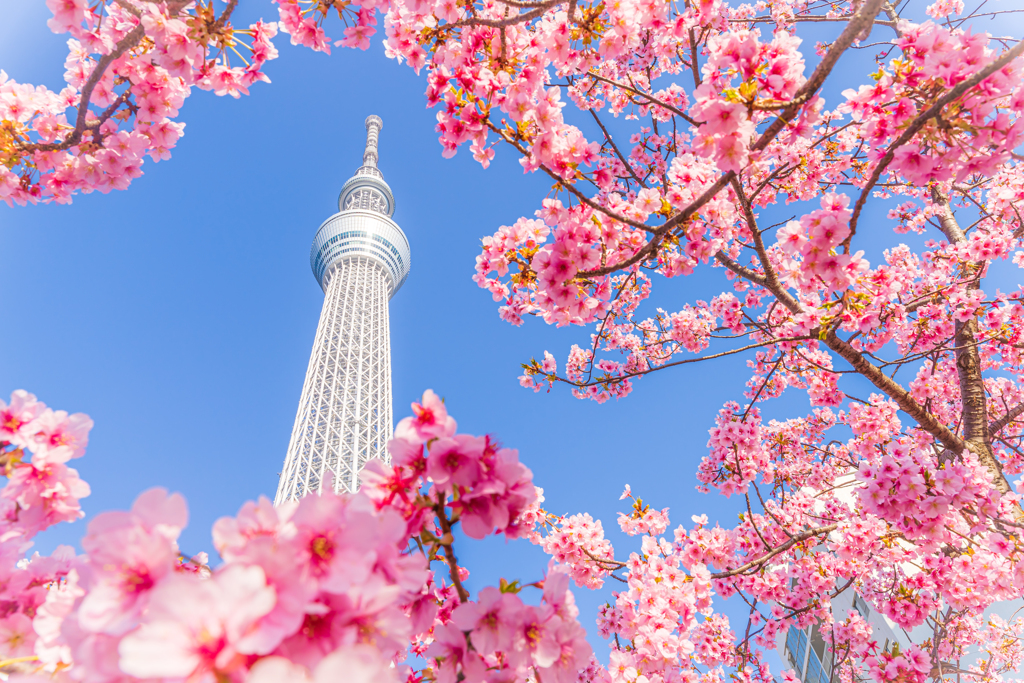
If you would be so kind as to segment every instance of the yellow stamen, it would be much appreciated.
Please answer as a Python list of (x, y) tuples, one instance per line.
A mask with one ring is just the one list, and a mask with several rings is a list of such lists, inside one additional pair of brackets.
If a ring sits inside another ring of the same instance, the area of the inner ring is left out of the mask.
[(0, 660), (0, 669), (13, 664), (24, 662), (34, 661), (38, 661), (40, 657), (32, 655), (34, 656), (26, 656), (8, 659), (4, 660)]

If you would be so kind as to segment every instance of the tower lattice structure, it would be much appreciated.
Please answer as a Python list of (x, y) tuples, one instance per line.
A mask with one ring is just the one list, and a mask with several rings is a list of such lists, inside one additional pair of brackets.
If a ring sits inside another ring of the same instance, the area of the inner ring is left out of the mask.
[(383, 123), (377, 115), (366, 118), (367, 139), (362, 165), (344, 185), (338, 199), (339, 212), (326, 219), (317, 232), (311, 250), (311, 267), (325, 298), (275, 502), (279, 504), (320, 490), (328, 472), (333, 473), (335, 491), (354, 491), (358, 486), (358, 473), (370, 458), (388, 459), (386, 444), (393, 431), (389, 322), (389, 300), (405, 282), (410, 269), (410, 248), (405, 234), (392, 219), (395, 207), (394, 197), (378, 167), (378, 137)]

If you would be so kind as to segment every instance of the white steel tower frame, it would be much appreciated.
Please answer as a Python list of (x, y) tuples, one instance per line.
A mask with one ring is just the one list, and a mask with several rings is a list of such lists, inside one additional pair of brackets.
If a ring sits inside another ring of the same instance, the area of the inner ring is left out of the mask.
[(377, 115), (366, 118), (367, 139), (362, 165), (343, 187), (338, 202), (339, 211), (322, 224), (314, 239), (311, 254), (311, 269), (326, 294), (275, 502), (276, 506), (319, 490), (329, 471), (333, 474), (335, 491), (355, 491), (358, 487), (358, 473), (370, 458), (388, 459), (386, 444), (393, 430), (388, 301), (406, 280), (410, 267), (410, 248), (405, 234), (391, 218), (396, 202), (378, 167), (377, 141), (383, 123)]

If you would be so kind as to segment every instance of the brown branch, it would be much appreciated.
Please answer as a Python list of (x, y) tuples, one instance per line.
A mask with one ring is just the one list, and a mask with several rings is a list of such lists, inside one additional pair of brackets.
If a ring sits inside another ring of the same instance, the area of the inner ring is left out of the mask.
[(215, 22), (211, 28), (210, 33), (215, 34), (223, 30), (236, 7), (239, 0), (228, 0), (227, 5), (224, 10)]
[[(982, 374), (980, 353), (975, 342), (978, 331), (978, 315), (972, 315), (967, 321), (956, 320), (954, 326), (955, 354), (960, 393), (964, 442), (987, 469), (993, 485), (1003, 494), (1010, 492), (1011, 488), (1002, 471), (1002, 464), (996, 456), (990, 438), (987, 409), (987, 397)], [(951, 243), (963, 244), (968, 240), (957, 222), (947, 198), (941, 194), (937, 187), (933, 186), (931, 190), (932, 201), (939, 206), (938, 216), (941, 230)], [(961, 269), (961, 277), (969, 278), (967, 291), (977, 291), (980, 287), (980, 280), (985, 266), (984, 262), (969, 261), (964, 263)], [(1020, 516), (1024, 513), (1018, 508), (1014, 511)]]
[(904, 309), (906, 313), (914, 313), (922, 307), (929, 304), (938, 303), (943, 300), (938, 292), (935, 292), (930, 294), (920, 297), (905, 305)]
[[(628, 563), (612, 559), (604, 559), (596, 556), (586, 549), (581, 547), (580, 549), (593, 561), (599, 564), (608, 564), (613, 566), (617, 569), (628, 567)], [(610, 572), (614, 570), (606, 570)]]
[(883, 6), (883, 10), (890, 21), (890, 25), (896, 34), (896, 36), (902, 38), (903, 32), (898, 28), (900, 17), (892, 3), (893, 2), (887, 0)]
[(747, 280), (762, 287), (768, 288), (767, 280), (765, 276), (746, 266), (741, 265), (732, 259), (723, 251), (719, 251), (714, 255), (714, 259), (733, 272)]
[(988, 433), (991, 438), (1022, 414), (1024, 414), (1024, 401), (1007, 412), (1007, 414), (995, 420), (988, 425)]
[[(818, 336), (828, 347), (847, 361), (857, 373), (863, 376), (892, 399), (926, 431), (931, 434), (948, 449), (958, 454), (962, 452), (965, 443), (915, 400), (910, 393), (853, 347), (850, 343), (839, 338), (832, 328), (823, 337)], [(723, 254), (716, 254), (716, 259), (735, 273), (769, 290), (777, 300), (794, 313), (799, 313), (802, 309), (797, 300), (785, 290), (777, 279), (769, 283), (768, 278), (730, 260)], [(749, 204), (745, 205), (741, 187), (738, 196), (749, 224), (756, 225)], [(811, 332), (820, 335), (820, 328)]]
[(777, 338), (762, 342), (748, 345), (731, 350), (699, 357), (680, 360), (644, 370), (632, 372), (602, 380), (582, 382), (576, 382), (560, 377), (555, 376), (555, 380), (580, 388), (593, 385), (619, 382), (623, 380), (646, 375), (661, 370), (681, 365), (716, 359), (733, 355), (753, 349), (780, 343), (803, 341), (814, 338), (809, 336), (800, 336), (798, 337), (789, 337)]
[(772, 558), (788, 550), (797, 544), (823, 534), (827, 534), (837, 529), (839, 524), (829, 525), (809, 530), (793, 536), (789, 540), (778, 546), (759, 558), (751, 561), (734, 569), (711, 574), (711, 579), (723, 579), (745, 573), (752, 569), (762, 566)]
[[(815, 15), (808, 15), (804, 16), (793, 16), (792, 23), (810, 23), (821, 22), (836, 23), (849, 21), (853, 15), (849, 15), (840, 17), (830, 17)], [(761, 17), (754, 17), (747, 19), (730, 19), (728, 23), (778, 23), (773, 17), (767, 16)], [(881, 25), (895, 28), (896, 21), (876, 20), (875, 23)]]
[(550, 6), (550, 2), (546, 0), (498, 0), (501, 4), (513, 7), (530, 9), (545, 6)]
[(603, 123), (600, 119), (596, 112), (591, 109), (589, 111), (615, 153), (626, 169), (640, 185), (646, 187), (646, 185), (631, 166), (611, 137)]
[(495, 28), (502, 28), (528, 22), (541, 16), (550, 9), (562, 3), (563, 0), (551, 0), (548, 2), (539, 3), (536, 8), (528, 12), (501, 19), (487, 19), (475, 17), (460, 21), (447, 24), (441, 28), (451, 29), (469, 26), (485, 26)]
[(867, 0), (826, 53), (808, 80), (795, 94), (789, 107), (781, 112), (751, 149), (759, 151), (765, 148), (772, 139), (790, 122), (796, 117), (804, 102), (808, 101), (824, 82), (843, 53), (863, 34), (869, 33), (884, 0)]
[(841, 244), (847, 253), (855, 233), (860, 214), (872, 190), (884, 171), (894, 158), (895, 151), (910, 141), (928, 121), (936, 116), (950, 103), (997, 71), (1024, 52), (1024, 40), (968, 79), (953, 88), (912, 121), (900, 137), (890, 145), (885, 154), (875, 167), (868, 181), (857, 200), (849, 223), (850, 233)]
[(702, 83), (702, 81), (698, 67), (698, 56), (696, 36), (693, 28), (691, 27), (688, 31), (688, 35), (690, 44), (691, 56), (691, 69), (693, 77), (695, 83), (695, 87), (699, 87)]
[[(624, 224), (649, 232), (654, 234), (655, 230), (645, 224), (629, 218), (600, 205), (569, 183), (553, 170), (545, 164), (539, 164), (539, 168), (547, 174), (557, 183), (563, 187), (579, 201), (594, 210)], [(530, 152), (525, 146), (509, 135), (507, 131), (498, 127), (489, 117), (484, 121), (488, 127), (524, 156), (529, 156)], [(580, 276), (585, 276), (588, 274), (581, 271)]]
[[(144, 27), (139, 23), (117, 43), (112, 51), (100, 58), (81, 90), (75, 126), (72, 132), (61, 142), (24, 144), (18, 148), (22, 151), (27, 152), (42, 151), (47, 152), (64, 150), (79, 144), (86, 131), (95, 131), (117, 111), (118, 107), (127, 102), (131, 94), (130, 86), (94, 121), (88, 121), (92, 93), (112, 63), (141, 42), (145, 35)], [(223, 30), (237, 5), (238, 0), (228, 0), (226, 7), (211, 27), (211, 32), (216, 33)], [(141, 12), (126, 0), (112, 0), (119, 6), (136, 17), (141, 17)], [(184, 0), (168, 2), (168, 10), (172, 16), (177, 15), (183, 7), (189, 4)]]
[(824, 338), (825, 344), (845, 360), (859, 373), (896, 402), (901, 409), (917, 422), (919, 426), (933, 436), (948, 450), (960, 454), (964, 447), (964, 442), (933, 415), (913, 399), (909, 392), (884, 373), (847, 342), (839, 338), (833, 329), (829, 329)]
[[(985, 460), (985, 451), (991, 451), (987, 429), (987, 398), (982, 376), (980, 354), (975, 340), (978, 332), (977, 316), (972, 315), (967, 321), (954, 321), (954, 343), (956, 363), (960, 392), (964, 441)], [(931, 192), (934, 202), (941, 206), (938, 215), (943, 232), (952, 243), (966, 243), (966, 237), (956, 220), (949, 204), (934, 185)], [(965, 262), (962, 267), (962, 274), (970, 278), (965, 288), (969, 291), (976, 291), (980, 285), (980, 276), (985, 264), (977, 262)]]
[(735, 174), (730, 171), (699, 197), (692, 204), (655, 230), (651, 240), (642, 247), (632, 256), (618, 263), (588, 271), (581, 271), (578, 275), (582, 277), (593, 277), (607, 275), (630, 267), (644, 260), (653, 254), (671, 229), (690, 218), (722, 189)]
[(774, 270), (771, 266), (763, 240), (754, 215), (752, 206), (742, 187), (742, 184), (738, 178), (733, 180), (733, 188), (739, 201), (752, 236), (756, 253), (764, 271), (764, 286), (775, 294), (779, 301), (788, 308), (791, 312), (796, 313), (800, 312), (800, 307), (796, 299), (790, 295), (783, 286)]
[(87, 119), (92, 92), (98, 84), (108, 67), (130, 49), (138, 45), (144, 35), (144, 27), (140, 24), (121, 39), (110, 53), (100, 58), (81, 91), (75, 127), (71, 134), (60, 143), (42, 143), (26, 145), (20, 149), (27, 152), (38, 151), (58, 151), (67, 149), (79, 143), (85, 131), (97, 128), (99, 124), (92, 125), (87, 123)]
[(137, 17), (141, 17), (141, 11), (126, 0), (113, 0), (115, 4), (116, 4), (129, 13)]
[[(441, 543), (444, 549), (446, 563), (448, 564), (450, 576), (462, 603), (469, 601), (470, 595), (463, 585), (459, 577), (459, 569), (452, 545), (453, 541), (452, 524), (445, 513), (443, 494), (439, 493), (439, 498), (434, 510), (442, 532)], [(447, 539), (447, 544), (443, 541)]]
[(651, 103), (671, 111), (693, 125), (698, 127), (702, 123), (695, 120), (676, 107), (635, 88), (618, 82), (599, 75), (590, 70), (584, 75), (612, 86), (617, 87), (630, 92), (646, 99)]
[[(828, 50), (810, 77), (794, 96), (791, 104), (778, 115), (751, 147), (751, 151), (758, 152), (763, 150), (798, 114), (804, 103), (816, 93), (830, 73), (841, 56), (863, 32), (869, 31), (884, 0), (867, 0), (859, 11)], [(671, 229), (684, 223), (694, 215), (737, 175), (733, 170), (722, 176), (695, 201), (657, 228), (652, 239), (632, 256), (616, 264), (589, 271), (584, 271), (579, 274), (585, 277), (603, 276), (630, 267), (652, 255), (658, 248)]]

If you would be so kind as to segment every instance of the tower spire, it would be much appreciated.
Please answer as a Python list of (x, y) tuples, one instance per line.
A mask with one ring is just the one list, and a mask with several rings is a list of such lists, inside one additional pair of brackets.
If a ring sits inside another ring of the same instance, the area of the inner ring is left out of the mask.
[(365, 126), (367, 132), (362, 164), (344, 185), (339, 196), (339, 211), (366, 210), (382, 213), (389, 217), (393, 216), (395, 208), (395, 199), (378, 166), (378, 145), (379, 133), (383, 126), (381, 118), (373, 114), (365, 119)]
[(377, 115), (370, 115), (365, 121), (367, 136), (365, 149), (363, 157), (363, 165), (377, 168), (378, 156), (377, 145), (379, 133), (383, 125), (382, 120)]

